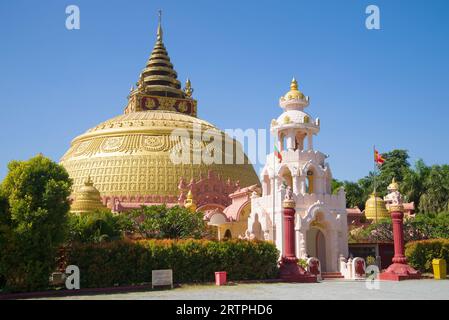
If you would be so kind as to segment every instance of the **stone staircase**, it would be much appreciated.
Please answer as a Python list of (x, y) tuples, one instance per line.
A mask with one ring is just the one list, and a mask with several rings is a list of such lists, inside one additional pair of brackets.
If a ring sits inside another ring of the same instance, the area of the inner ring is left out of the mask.
[(322, 272), (321, 277), (322, 275), (323, 280), (331, 280), (340, 279), (344, 279), (344, 276), (339, 272)]

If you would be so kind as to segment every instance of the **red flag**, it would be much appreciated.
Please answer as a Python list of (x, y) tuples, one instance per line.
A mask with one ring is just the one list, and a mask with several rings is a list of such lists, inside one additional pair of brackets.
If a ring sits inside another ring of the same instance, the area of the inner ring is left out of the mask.
[(385, 162), (385, 160), (380, 153), (376, 150), (374, 150), (374, 160), (376, 164), (381, 165)]
[(282, 162), (282, 155), (278, 149), (276, 145), (274, 147), (274, 155), (278, 158), (279, 162)]

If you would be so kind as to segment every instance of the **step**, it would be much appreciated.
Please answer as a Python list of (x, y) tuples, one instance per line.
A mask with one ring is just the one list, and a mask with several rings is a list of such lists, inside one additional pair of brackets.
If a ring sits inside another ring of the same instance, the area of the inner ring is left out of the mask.
[(339, 272), (322, 272), (321, 276), (322, 276), (323, 279), (342, 279), (345, 277)]

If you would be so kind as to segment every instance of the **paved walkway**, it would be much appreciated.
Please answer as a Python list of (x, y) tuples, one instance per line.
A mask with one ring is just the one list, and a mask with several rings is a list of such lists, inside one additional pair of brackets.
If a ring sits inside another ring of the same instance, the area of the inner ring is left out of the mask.
[(299, 299), (304, 300), (327, 299), (363, 299), (367, 300), (388, 299), (449, 299), (449, 280), (413, 280), (397, 282), (379, 282), (379, 289), (367, 289), (365, 281), (338, 281), (332, 280), (314, 284), (263, 283), (251, 284), (240, 284), (218, 287), (210, 285), (194, 285), (184, 286), (171, 290), (164, 290), (130, 293), (123, 293), (103, 295), (78, 296), (52, 299), (79, 299), (84, 300), (88, 299), (127, 300), (156, 300), (160, 299), (175, 300), (217, 300), (221, 299), (228, 300), (260, 299), (274, 300), (278, 299), (285, 300)]

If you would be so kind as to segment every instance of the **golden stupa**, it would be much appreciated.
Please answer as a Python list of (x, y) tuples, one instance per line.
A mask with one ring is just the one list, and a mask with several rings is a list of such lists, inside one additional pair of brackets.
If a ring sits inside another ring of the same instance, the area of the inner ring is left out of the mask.
[(197, 208), (197, 207), (194, 201), (192, 192), (190, 190), (187, 195), (187, 197), (184, 204), (184, 207), (192, 212), (195, 212)]
[(87, 213), (92, 212), (99, 210), (106, 209), (102, 202), (100, 193), (94, 186), (90, 176), (89, 176), (87, 180), (81, 188), (76, 192), (74, 201), (71, 206), (71, 212), (77, 214)]
[[(161, 196), (161, 201), (174, 203), (179, 195), (178, 183), (181, 177), (188, 181), (196, 179), (212, 170), (222, 178), (240, 182), (242, 187), (260, 183), (252, 165), (239, 144), (213, 125), (197, 117), (197, 102), (192, 97), (193, 91), (190, 80), (187, 80), (185, 90), (182, 89), (163, 42), (163, 34), (160, 19), (159, 21), (156, 43), (149, 59), (139, 78), (136, 88), (132, 88), (128, 98), (128, 103), (123, 114), (99, 124), (73, 140), (69, 149), (61, 159), (61, 163), (67, 170), (74, 183), (74, 194), (78, 191), (89, 176), (103, 197), (111, 197), (118, 196), (130, 198), (151, 195)], [(200, 128), (200, 133), (210, 129), (214, 132), (214, 136), (221, 137), (224, 142), (234, 146), (234, 155), (225, 154), (225, 148), (219, 151), (223, 163), (207, 164), (201, 161), (177, 164), (172, 161), (171, 154), (173, 150), (187, 143), (193, 151), (214, 152), (210, 150), (210, 142), (203, 142), (200, 136), (192, 134), (195, 128)], [(186, 129), (190, 136), (188, 140), (180, 138), (174, 139), (171, 135), (174, 129)], [(235, 164), (235, 149), (244, 155), (244, 164)], [(230, 164), (224, 160), (230, 157), (234, 160)]]
[(365, 217), (376, 222), (376, 221), (387, 218), (390, 218), (390, 215), (386, 207), (384, 200), (375, 193), (372, 193), (369, 198), (366, 202), (365, 207)]

